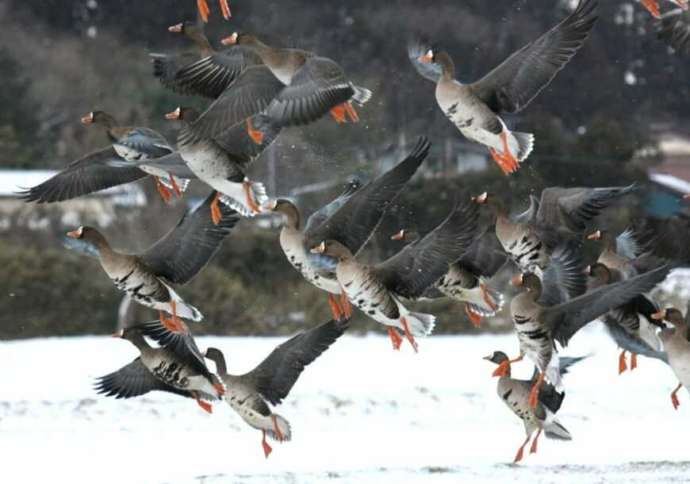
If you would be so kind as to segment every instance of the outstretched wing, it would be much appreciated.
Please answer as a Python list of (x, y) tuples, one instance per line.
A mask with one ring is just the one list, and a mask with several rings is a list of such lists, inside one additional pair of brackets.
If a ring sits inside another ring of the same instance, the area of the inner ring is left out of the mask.
[(568, 243), (556, 248), (549, 258), (549, 264), (543, 272), (542, 291), (539, 304), (543, 306), (553, 306), (567, 301), (584, 293), (587, 288), (587, 277), (584, 271), (584, 266), (581, 254), (581, 249), (574, 243)]
[(366, 243), (379, 224), (387, 208), (393, 203), (408, 181), (415, 173), (428, 154), (430, 143), (425, 137), (420, 137), (412, 152), (401, 162), (392, 169), (362, 187), (328, 218), (319, 225), (305, 232), (305, 242), (307, 247), (311, 248), (327, 240), (336, 240), (356, 254)]
[(158, 54), (150, 54), (154, 67), (154, 76), (158, 78), (164, 86), (180, 94), (197, 95), (213, 99), (218, 98), (240, 75), (243, 71), (252, 66), (262, 64), (261, 58), (250, 49), (243, 46), (234, 46), (178, 68), (178, 64), (184, 59)]
[(542, 309), (543, 321), (551, 328), (554, 339), (562, 345), (566, 346), (571, 337), (585, 325), (609, 311), (626, 303), (638, 295), (649, 291), (665, 279), (671, 267), (667, 265), (663, 265), (652, 270), (620, 282), (603, 286), (559, 305)]
[(343, 191), (339, 196), (310, 215), (306, 222), (304, 230), (306, 232), (321, 225), (324, 222), (344, 204), (362, 185), (358, 179), (353, 179), (346, 184)]
[(624, 187), (590, 188), (570, 188), (552, 187), (543, 189), (537, 215), (537, 224), (541, 226), (559, 227), (565, 227), (573, 232), (579, 233), (585, 230), (588, 222), (590, 221), (618, 199), (632, 192), (635, 188), (635, 184)]
[(174, 228), (167, 234), (143, 253), (139, 258), (157, 275), (163, 277), (172, 283), (183, 284), (192, 279), (208, 262), (218, 249), (223, 239), (229, 234), (240, 218), (237, 212), (222, 204), (218, 204), (222, 214), (222, 219), (218, 225), (214, 224), (211, 217), (211, 205), (217, 195), (214, 190), (204, 202), (190, 212), (186, 213)]
[(95, 389), (98, 393), (117, 398), (130, 398), (142, 395), (155, 390), (163, 391), (180, 395), (190, 397), (189, 393), (185, 391), (177, 389), (159, 380), (146, 368), (139, 357), (117, 371), (96, 379)]
[(326, 114), (334, 107), (351, 99), (355, 93), (354, 89), (350, 83), (345, 77), (344, 73), (338, 64), (327, 58), (313, 56), (308, 58), (302, 67), (295, 73), (289, 85), (282, 90), (271, 103), (267, 110), (267, 115), (278, 124), (283, 126), (308, 124), (320, 118)]
[(145, 172), (136, 167), (120, 167), (112, 166), (108, 163), (122, 161), (122, 159), (111, 146), (91, 153), (73, 162), (66, 168), (48, 180), (38, 185), (17, 193), (19, 196), (28, 202), (34, 201), (38, 203), (51, 203), (67, 200), (116, 186), (132, 182), (147, 176)]
[(441, 224), (418, 241), (407, 246), (391, 258), (373, 267), (373, 272), (376, 278), (382, 282), (385, 287), (397, 294), (410, 299), (421, 297), (426, 289), (433, 284), (448, 271), (450, 264), (458, 260), (473, 242), (476, 236), (478, 216), (479, 216), (478, 204), (468, 201), (459, 205), (453, 211)]
[(598, 4), (597, 0), (581, 0), (576, 10), (561, 22), (536, 40), (514, 53), (501, 64), (476, 83), (470, 85), (471, 89), (495, 112), (518, 112), (529, 104), (551, 81), (555, 76), (570, 60), (583, 45), (596, 19), (594, 12)]
[(349, 326), (349, 318), (339, 320), (332, 320), (317, 327), (300, 333), (275, 348), (264, 361), (253, 370), (241, 377), (251, 383), (265, 399), (275, 405), (279, 404), (286, 397), (296, 382), (304, 368), (312, 362), (331, 346), (346, 330)]

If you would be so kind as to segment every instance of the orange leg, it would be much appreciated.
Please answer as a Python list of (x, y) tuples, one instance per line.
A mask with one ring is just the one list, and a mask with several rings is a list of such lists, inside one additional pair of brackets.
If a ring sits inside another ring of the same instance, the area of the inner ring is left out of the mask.
[(406, 318), (402, 317), (400, 318), (402, 323), (405, 336), (413, 348), (415, 352), (418, 352), (418, 345), (415, 340), (415, 339), (410, 330)]
[(514, 459), (513, 463), (516, 463), (522, 460), (523, 456), (524, 447), (526, 446), (530, 439), (531, 435), (528, 435), (523, 443), (519, 448)]
[(544, 381), (544, 373), (539, 371), (539, 376), (537, 380), (533, 386), (530, 392), (529, 399), (529, 406), (533, 409), (537, 407), (538, 403), (538, 399), (540, 390), (543, 385)]
[(176, 194), (178, 198), (182, 198), (182, 192), (175, 179), (173, 175), (169, 173), (169, 179), (174, 192)]
[(511, 173), (517, 171), (519, 167), (519, 163), (518, 161), (511, 152), (508, 145), (508, 133), (504, 130), (500, 135), (502, 143), (503, 151), (503, 155), (505, 159), (509, 166)]
[(329, 293), (328, 299), (329, 301), (329, 305), (331, 309), (332, 313), (334, 319), (338, 320), (341, 319), (342, 314), (341, 309), (339, 305), (338, 300), (333, 294)]
[(229, 20), (230, 19), (232, 15), (231, 14), (230, 8), (227, 0), (219, 0), (220, 7), (222, 12), (222, 14), (225, 20)]
[(351, 122), (355, 123), (359, 122), (359, 117), (351, 102), (347, 102), (343, 104), (346, 115), (350, 118)]
[(508, 163), (505, 157), (501, 154), (492, 148), (489, 148), (489, 151), (492, 157), (501, 169), (504, 175), (508, 175), (512, 173), (512, 170), (508, 167)]
[(480, 283), (480, 288), (482, 295), (483, 299), (486, 303), (491, 309), (492, 311), (496, 311), (498, 308), (497, 304), (494, 302), (487, 289), (486, 284), (482, 283)]
[(224, 395), (225, 393), (225, 388), (223, 384), (219, 383), (214, 383), (213, 386), (216, 390), (218, 394), (219, 397)]
[(266, 440), (266, 434), (265, 430), (262, 430), (262, 447), (266, 458), (268, 458), (271, 452), (272, 452), (272, 448), (271, 447)]
[(396, 328), (391, 326), (387, 327), (389, 337), (390, 337), (393, 347), (394, 350), (399, 350), (402, 343), (402, 339), (399, 334)]
[(642, 4), (649, 12), (653, 17), (658, 19), (661, 18), (661, 14), (659, 5), (657, 1), (658, 0), (642, 0)]
[(243, 189), (245, 193), (247, 206), (252, 210), (252, 212), (256, 214), (261, 213), (261, 209), (257, 204), (254, 198), (253, 191), (251, 186), (251, 182), (246, 179), (243, 183)]
[(264, 133), (259, 130), (254, 130), (251, 118), (247, 118), (247, 130), (248, 134), (255, 144), (260, 145), (263, 143), (264, 137)]
[(161, 310), (159, 313), (159, 317), (160, 321), (166, 329), (172, 332), (179, 333), (183, 333), (189, 330), (186, 325), (176, 314), (176, 303), (173, 299), (170, 304), (171, 304), (172, 314), (172, 318), (167, 318)]
[(625, 353), (626, 355), (626, 350), (622, 350), (622, 351), (619, 357), (619, 375), (626, 371), (628, 369), (627, 366), (626, 358)]
[(212, 414), (212, 407), (209, 403), (204, 401), (200, 399), (199, 395), (195, 392), (191, 392), (196, 401), (199, 406), (205, 411), (210, 414)]
[(630, 369), (631, 371), (637, 368), (637, 354), (635, 353), (631, 353), (630, 362)]
[(165, 203), (169, 203), (171, 198), (171, 194), (168, 188), (163, 185), (160, 181), (158, 177), (154, 177), (155, 183), (156, 183), (156, 187), (161, 197), (164, 201)]
[(679, 383), (677, 387), (675, 389), (671, 394), (671, 399), (674, 409), (676, 409), (677, 410), (680, 405), (680, 404), (679, 400), (677, 396), (677, 392), (682, 388), (682, 383)]
[(542, 432), (542, 429), (540, 428), (537, 433), (536, 436), (533, 441), (530, 450), (530, 454), (533, 454), (537, 452), (538, 440)]
[(209, 6), (208, 8), (207, 0), (197, 0), (197, 7), (200, 15), (203, 21), (204, 22), (208, 22), (208, 18), (210, 11)]
[(222, 213), (219, 206), (219, 201), (221, 194), (217, 193), (215, 197), (210, 206), (211, 212), (211, 217), (214, 224), (218, 225), (222, 219)]
[(347, 122), (346, 115), (346, 111), (343, 105), (342, 104), (332, 108), (330, 111), (331, 116), (333, 117), (338, 124), (346, 123)]
[(473, 312), (470, 306), (466, 302), (465, 307), (465, 311), (470, 321), (474, 327), (479, 328), (481, 324), (482, 318), (481, 316)]
[(274, 430), (276, 434), (277, 438), (280, 442), (284, 441), (285, 438), (280, 429), (278, 425), (276, 416), (272, 414), (272, 419)]
[(343, 315), (348, 318), (352, 317), (353, 312), (351, 303), (350, 302), (344, 290), (341, 290), (340, 301), (340, 307), (341, 305)]

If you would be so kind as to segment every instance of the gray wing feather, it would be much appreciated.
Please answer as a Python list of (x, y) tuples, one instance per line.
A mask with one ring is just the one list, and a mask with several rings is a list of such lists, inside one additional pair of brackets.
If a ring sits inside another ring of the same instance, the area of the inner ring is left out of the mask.
[(307, 220), (304, 230), (306, 232), (317, 227), (323, 223), (341, 207), (342, 207), (347, 200), (361, 188), (362, 184), (358, 179), (354, 179), (348, 182), (343, 191), (339, 196), (313, 213)]
[(570, 60), (584, 43), (596, 19), (594, 12), (598, 4), (597, 0), (581, 0), (576, 10), (560, 23), (537, 39), (514, 53), (501, 64), (479, 81), (469, 86), (494, 112), (518, 112), (529, 104), (551, 81), (555, 76)]
[(218, 204), (223, 217), (218, 225), (213, 224), (210, 213), (210, 206), (216, 196), (216, 192), (212, 192), (203, 203), (190, 212), (186, 213), (173, 229), (143, 253), (140, 258), (156, 275), (164, 278), (173, 283), (183, 284), (189, 281), (204, 267), (219, 248), (222, 241), (231, 231), (240, 218), (237, 212), (227, 207), (223, 204)]
[(117, 371), (96, 379), (95, 389), (98, 393), (117, 398), (130, 398), (142, 395), (155, 390), (163, 391), (189, 397), (191, 397), (190, 393), (182, 390), (177, 389), (159, 380), (146, 368), (139, 357)]
[(393, 203), (408, 181), (415, 173), (428, 154), (430, 147), (429, 141), (424, 137), (420, 137), (412, 152), (395, 167), (362, 187), (326, 220), (319, 225), (305, 232), (305, 244), (310, 248), (315, 246), (326, 240), (337, 240), (355, 254), (364, 246), (378, 226), (387, 208)]
[(587, 288), (587, 277), (584, 271), (584, 265), (579, 248), (573, 242), (556, 248), (549, 258), (549, 263), (543, 274), (542, 286), (543, 290), (538, 304), (545, 306), (553, 306), (567, 301), (584, 293)]
[(258, 365), (255, 369), (241, 377), (255, 387), (259, 393), (271, 403), (277, 405), (286, 397), (296, 382), (304, 368), (312, 362), (331, 346), (349, 327), (349, 318), (340, 320), (332, 320), (317, 327), (300, 333), (275, 348), (263, 362)]

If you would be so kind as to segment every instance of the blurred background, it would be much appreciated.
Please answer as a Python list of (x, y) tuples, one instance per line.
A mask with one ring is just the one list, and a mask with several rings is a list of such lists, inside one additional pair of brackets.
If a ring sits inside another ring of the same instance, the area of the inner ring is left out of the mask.
[[(360, 112), (360, 124), (339, 126), (329, 117), (304, 128), (287, 129), (252, 167), (252, 177), (265, 183), (271, 195), (293, 196), (307, 214), (335, 195), (350, 176), (369, 179), (401, 160), (419, 135), (427, 135), (433, 143), (432, 153), (369, 245), (364, 258), (375, 262), (399, 249), (388, 237), (403, 227), (427, 230), (444, 218), (456, 198), (488, 191), (498, 193), (515, 211), (526, 207), (529, 193), (539, 194), (543, 186), (606, 186), (639, 183), (636, 195), (606, 214), (601, 223), (618, 230), (642, 216), (685, 216), (677, 198), (690, 190), (690, 62), (657, 39), (655, 21), (635, 0), (601, 0), (599, 20), (587, 44), (522, 115), (507, 119), (511, 127), (536, 134), (536, 150), (515, 176), (504, 177), (482, 147), (467, 143), (436, 107), (433, 84), (417, 75), (407, 59), (406, 42), (415, 33), (425, 33), (453, 55), (459, 80), (477, 80), (504, 58), (560, 21), (576, 2), (512, 0), (314, 2), (310, 0), (262, 1), (230, 0), (234, 18), (223, 22), (214, 0), (209, 1), (213, 12), (205, 31), (216, 49), (221, 38), (239, 30), (255, 32), (269, 43), (312, 50), (340, 62), (353, 82), (373, 89), (374, 97)], [(157, 314), (145, 308), (128, 308), (97, 262), (62, 248), (63, 233), (84, 224), (100, 227), (116, 249), (127, 252), (142, 250), (167, 232), (189, 207), (209, 193), (197, 183), (182, 199), (165, 206), (150, 182), (140, 182), (75, 200), (49, 205), (27, 204), (15, 197), (19, 188), (36, 185), (81, 155), (108, 144), (105, 132), (80, 125), (79, 118), (91, 110), (106, 110), (123, 124), (152, 127), (174, 141), (177, 127), (162, 116), (179, 105), (205, 106), (201, 100), (179, 96), (163, 88), (153, 76), (148, 53), (194, 51), (188, 40), (167, 31), (167, 26), (197, 17), (193, 0), (158, 0), (152, 3), (130, 0), (5, 0), (0, 3), (0, 303), (0, 338), (110, 333), (120, 320), (154, 318)], [(325, 295), (304, 281), (285, 259), (278, 242), (279, 218), (263, 216), (241, 222), (206, 269), (179, 293), (204, 312), (205, 322), (194, 326), (195, 333), (283, 335), (326, 320), (330, 314)], [(438, 333), (473, 332), (460, 303), (441, 302), (422, 308), (438, 314)], [(498, 317), (484, 326), (490, 332), (509, 327)], [(360, 317), (353, 327), (362, 331), (376, 326)]]

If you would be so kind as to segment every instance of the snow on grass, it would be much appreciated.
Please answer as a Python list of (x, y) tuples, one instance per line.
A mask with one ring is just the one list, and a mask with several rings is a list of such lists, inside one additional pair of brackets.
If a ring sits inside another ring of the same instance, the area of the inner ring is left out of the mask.
[[(155, 392), (136, 399), (118, 400), (97, 395), (92, 389), (93, 379), (121, 367), (137, 355), (130, 343), (106, 337), (52, 338), (0, 343), (0, 448), (3, 482), (138, 483), (177, 482), (358, 482), (510, 482), (687, 482), (690, 471), (688, 440), (690, 433), (690, 395), (681, 392), (681, 409), (674, 411), (668, 396), (677, 383), (671, 371), (660, 362), (642, 358), (636, 371), (617, 376), (618, 351), (596, 324), (574, 337), (567, 354), (594, 354), (566, 375), (567, 396), (558, 417), (575, 438), (570, 443), (540, 439), (539, 454), (528, 456), (520, 467), (509, 464), (524, 436), (522, 424), (496, 396), (496, 380), (490, 377), (493, 366), (481, 358), (499, 349), (515, 356), (518, 347), (515, 335), (487, 336), (433, 337), (420, 341), (420, 354), (414, 354), (409, 346), (395, 353), (384, 336), (344, 337), (306, 370), (283, 405), (275, 409), (292, 423), (293, 442), (272, 444), (274, 453), (265, 460), (260, 445), (261, 434), (245, 425), (225, 403), (216, 402), (213, 415), (206, 415), (193, 401)], [(199, 337), (199, 347), (216, 346), (225, 351), (231, 373), (248, 371), (285, 338)], [(532, 371), (528, 362), (514, 365), (515, 376), (528, 377)]]

